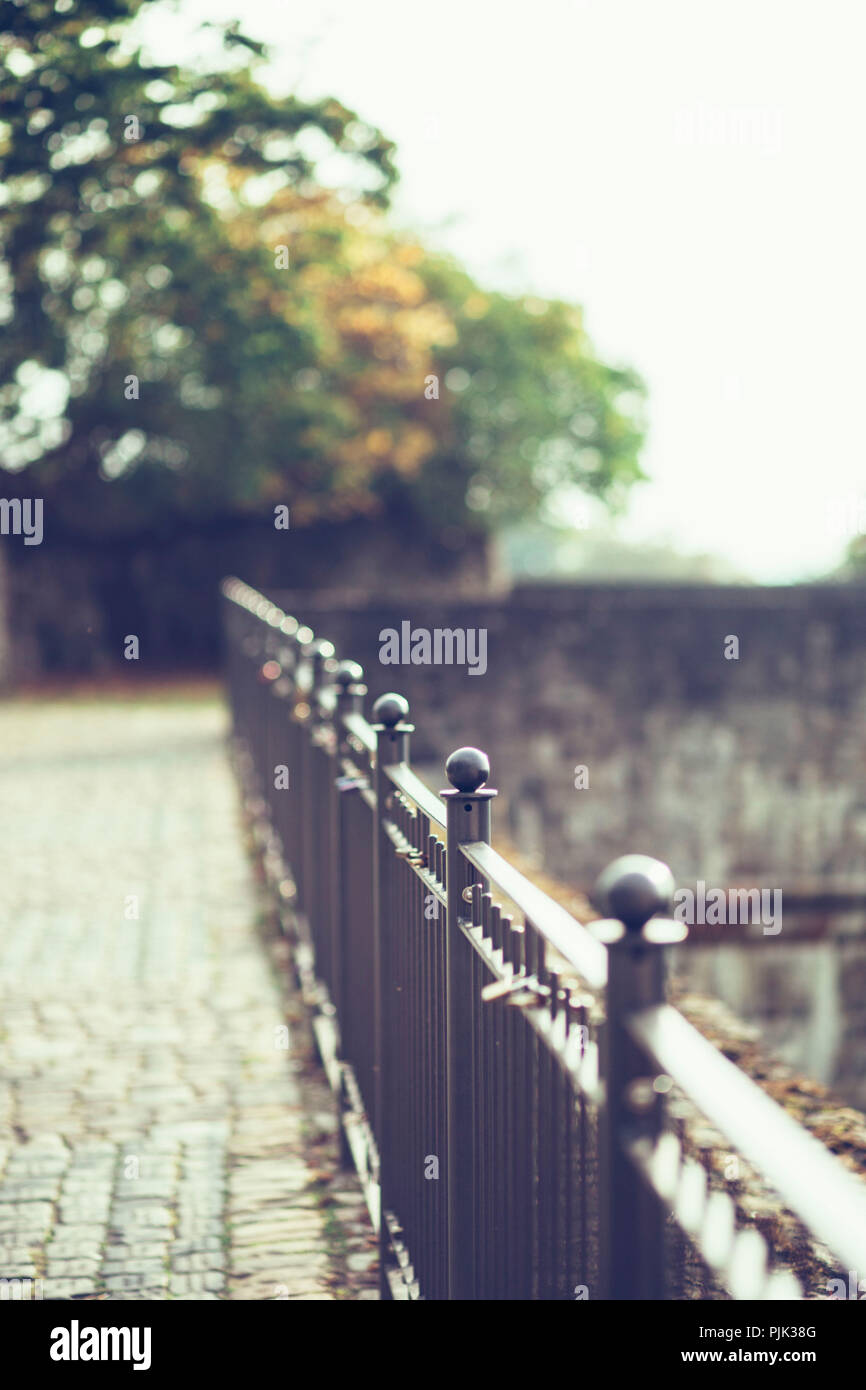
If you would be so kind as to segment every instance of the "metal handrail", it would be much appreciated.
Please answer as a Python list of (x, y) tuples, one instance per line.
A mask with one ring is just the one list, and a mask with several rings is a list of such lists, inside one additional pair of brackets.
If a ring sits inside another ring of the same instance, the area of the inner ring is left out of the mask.
[(592, 988), (603, 989), (607, 980), (607, 952), (605, 947), (564, 908), (535, 885), (485, 842), (461, 844), (460, 850), (469, 863), (491, 882), (524, 913), (538, 931), (575, 969)]
[(358, 740), (368, 752), (373, 753), (376, 748), (376, 736), (370, 724), (362, 715), (356, 712), (350, 712), (343, 716), (343, 726), (347, 732)]
[[(254, 621), (247, 623), (228, 609), (228, 660), (236, 731), (246, 745), (290, 874), (277, 874), (281, 893), (287, 881), (302, 942), (309, 940), (324, 1017), (338, 1017), (334, 1075), (353, 1104), (343, 1119), (350, 1142), (365, 1149), (370, 1207), (378, 1212), (384, 1283), (392, 1256), (410, 1297), (510, 1297), (514, 1289), (554, 1298), (571, 1287), (571, 1253), (604, 1297), (655, 1298), (666, 1286), (669, 1258), (665, 1220), (670, 1214), (703, 1263), (735, 1298), (803, 1297), (794, 1276), (779, 1269), (767, 1240), (746, 1222), (733, 1193), (719, 1191), (666, 1124), (664, 1073), (774, 1190), (803, 1226), (851, 1270), (866, 1271), (866, 1186), (665, 1000), (665, 952), (685, 931), (667, 916), (675, 885), (668, 867), (641, 855), (618, 858), (600, 877), (594, 897), (607, 920), (585, 926), (491, 847), (489, 759), (477, 748), (456, 749), (445, 768), (453, 789), (437, 796), (410, 766), (408, 705), (401, 695), (380, 696), (369, 723), (362, 711), (363, 673), (354, 661), (337, 664), (333, 647), (240, 580), (227, 580), (222, 593)], [(440, 1207), (406, 1184), (409, 1126), (447, 1172)], [(284, 760), (292, 765), (292, 797), (274, 789), (273, 768)], [(598, 997), (570, 990), (563, 960)], [(579, 1216), (579, 1245), (567, 1236)]]
[(807, 1227), (853, 1269), (866, 1270), (866, 1189), (835, 1157), (717, 1049), (671, 1005), (663, 1004), (642, 1011), (626, 1022), (627, 1030), (693, 1103), (757, 1169)]
[(445, 828), (446, 821), (443, 803), (426, 785), (407, 764), (396, 764), (385, 769), (385, 774), (395, 787), (414, 804), (416, 808), (442, 829)]

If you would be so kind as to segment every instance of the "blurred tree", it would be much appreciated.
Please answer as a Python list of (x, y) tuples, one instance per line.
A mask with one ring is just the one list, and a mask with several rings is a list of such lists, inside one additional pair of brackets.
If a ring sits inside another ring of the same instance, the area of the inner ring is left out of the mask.
[(447, 424), (436, 428), (436, 450), (419, 488), (421, 505), (443, 504), (443, 482), (447, 481), (448, 514), (455, 519), (465, 504), (478, 520), (492, 526), (533, 516), (544, 499), (575, 487), (618, 510), (631, 484), (643, 477), (637, 461), (643, 437), (644, 385), (633, 369), (608, 367), (598, 360), (585, 333), (579, 308), (560, 302), (480, 291), (467, 274), (444, 258), (425, 259), (419, 270), (433, 295), (452, 308), (455, 329), (450, 345), (436, 357), (448, 401)]
[(0, 311), (8, 324), (0, 354), (0, 419), (7, 467), (38, 463), (39, 484), (60, 502), (67, 524), (84, 529), (145, 528), (173, 515), (206, 515), (255, 507), (278, 458), (284, 469), (293, 457), (293, 440), (310, 422), (306, 396), (291, 390), (292, 373), (316, 361), (311, 328), (286, 313), (260, 247), (230, 236), (226, 206), (254, 189), (257, 179), (305, 187), (313, 181), (313, 149), (346, 155), (371, 199), (383, 198), (394, 173), (390, 144), (336, 101), (273, 100), (253, 79), (258, 50), (231, 27), (225, 34), (226, 66), (203, 75), (148, 63), (125, 43), (127, 23), (142, 7), (142, 0), (30, 0), (27, 5), (3, 3), (1, 47), (4, 75), (0, 100), (0, 173), (6, 190), (2, 247), (6, 300)]
[[(392, 144), (332, 98), (313, 103), (274, 98), (255, 80), (262, 49), (230, 25), (223, 33), (224, 62), (206, 73), (152, 64), (129, 42), (128, 23), (150, 0), (32, 0), (1, 4), (0, 178), (5, 186), (0, 274), (0, 437), (9, 485), (51, 499), (54, 530), (120, 535), (291, 505), (292, 524), (403, 509), (437, 532), (481, 529), (530, 512), (550, 489), (572, 483), (615, 505), (639, 474), (642, 386), (635, 374), (596, 361), (576, 310), (566, 305), (484, 292), (454, 263), (390, 232), (381, 212), (395, 177)], [(341, 160), (342, 191), (327, 191), (316, 174), (321, 160)]]
[[(495, 526), (534, 513), (543, 499), (561, 487), (578, 487), (615, 507), (624, 499), (628, 486), (642, 476), (636, 462), (642, 438), (643, 385), (635, 372), (605, 366), (597, 360), (585, 336), (579, 310), (561, 303), (485, 292), (454, 262), (390, 231), (383, 213), (323, 192), (313, 196), (288, 187), (254, 221), (239, 211), (231, 225), (246, 245), (255, 234), (268, 246), (291, 244), (294, 270), (286, 291), (291, 315), (318, 333), (318, 370), (300, 373), (297, 384), (311, 393), (316, 422), (303, 441), (333, 462), (333, 497), (361, 512), (399, 501), (439, 528)], [(299, 507), (319, 514), (326, 503), (308, 491)]]
[(845, 581), (866, 582), (866, 530), (850, 539), (845, 551), (845, 557), (841, 565), (833, 570), (827, 577), (832, 581), (841, 580)]

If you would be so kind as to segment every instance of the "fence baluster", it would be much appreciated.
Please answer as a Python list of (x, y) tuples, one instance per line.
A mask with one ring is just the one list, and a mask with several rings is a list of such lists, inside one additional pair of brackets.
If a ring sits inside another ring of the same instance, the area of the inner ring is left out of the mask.
[(397, 1079), (403, 1076), (404, 1058), (393, 1050), (402, 1041), (395, 1036), (393, 1018), (399, 996), (395, 994), (395, 953), (393, 909), (394, 850), (384, 825), (393, 793), (384, 769), (409, 761), (409, 737), (414, 727), (405, 721), (409, 711), (408, 702), (401, 695), (390, 693), (379, 697), (373, 707), (376, 759), (374, 782), (376, 805), (374, 840), (374, 1025), (375, 1047), (374, 1082), (374, 1131), (379, 1154), (380, 1216), (380, 1290), (383, 1297), (390, 1297), (387, 1273), (390, 1251), (387, 1216), (398, 1176), (395, 1172), (392, 1133), (393, 1110)]
[[(461, 916), (469, 917), (462, 891), (478, 878), (458, 849), (461, 843), (490, 842), (491, 800), (498, 793), (483, 786), (490, 771), (486, 755), (476, 748), (461, 748), (452, 753), (446, 764), (446, 773), (453, 789), (440, 793), (446, 804), (447, 866), (446, 969), (446, 1064), (448, 1107), (448, 1132), (446, 1190), (448, 1213), (448, 1299), (473, 1299), (479, 1296), (475, 1251), (478, 1215), (474, 1176), (477, 1166), (475, 1108), (477, 1061), (473, 1028), (476, 1004), (469, 984), (474, 974), (468, 947), (459, 924)], [(486, 891), (489, 883), (483, 880), (482, 891)]]
[(665, 944), (683, 937), (682, 927), (669, 923), (677, 931), (663, 931), (663, 922), (653, 921), (651, 933), (644, 930), (654, 914), (670, 910), (675, 884), (668, 866), (646, 856), (627, 855), (611, 863), (598, 880), (595, 899), (611, 919), (595, 928), (608, 949), (607, 1014), (602, 1037), (602, 1073), (605, 1079), (606, 1097), (601, 1126), (601, 1242), (604, 1297), (626, 1300), (664, 1298), (664, 1222), (661, 1207), (633, 1166), (624, 1146), (635, 1138), (654, 1138), (661, 1132), (663, 1097), (652, 1086), (647, 1059), (627, 1030), (627, 1020), (636, 1010), (665, 1002)]
[[(664, 1238), (667, 1216), (688, 1241), (689, 1271), (705, 1268), (732, 1297), (802, 1298), (803, 1291), (790, 1272), (766, 1269), (768, 1251), (755, 1230), (737, 1229), (734, 1207), (726, 1208), (732, 1238), (721, 1245), (699, 1211), (680, 1200), (691, 1170), (680, 1145), (661, 1123), (672, 1086), (751, 1164), (844, 1269), (866, 1268), (866, 1194), (845, 1168), (665, 1000), (664, 948), (686, 936), (683, 925), (666, 918), (674, 883), (667, 866), (638, 855), (615, 861), (600, 877), (595, 893), (607, 919), (587, 928), (490, 847), (489, 763), (477, 748), (458, 749), (445, 766), (451, 786), (438, 801), (409, 765), (408, 705), (401, 696), (385, 695), (374, 706), (375, 729), (364, 720), (362, 672), (353, 662), (336, 665), (332, 646), (240, 580), (227, 578), (223, 585), (227, 679), (246, 803), (268, 876), (284, 903), (280, 921), (298, 943), (296, 965), (318, 1016), (315, 1030), (371, 1210), (378, 1213), (382, 1296), (454, 1299), (593, 1297), (648, 1300), (672, 1295), (664, 1274), (683, 1275)], [(428, 1150), (441, 1159), (444, 1181), (425, 1181), (419, 1168)], [(290, 791), (274, 785), (275, 764), (290, 769)]]

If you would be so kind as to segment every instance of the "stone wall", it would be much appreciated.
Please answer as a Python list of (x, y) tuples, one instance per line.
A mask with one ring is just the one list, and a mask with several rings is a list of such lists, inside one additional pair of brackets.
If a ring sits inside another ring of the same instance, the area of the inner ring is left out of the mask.
[(405, 586), (452, 593), (490, 589), (491, 567), (489, 547), (461, 533), (452, 547), (434, 539), (418, 541), (418, 528), (388, 520), (357, 520), (281, 532), (262, 520), (213, 522), (130, 539), (83, 539), (58, 534), (48, 513), (43, 544), (27, 548), (16, 536), (0, 542), (7, 570), (7, 621), (3, 623), (3, 581), (0, 573), (0, 681), (11, 684), (51, 677), (130, 669), (123, 659), (124, 638), (130, 633), (139, 636), (141, 674), (175, 670), (218, 670), (220, 655), (218, 590), (226, 574), (237, 574), (259, 588), (281, 583), (310, 589), (337, 583), (368, 591), (397, 573), (410, 576)]
[[(866, 590), (855, 586), (727, 587), (544, 586), (520, 586), (505, 596), (471, 601), (364, 600), (347, 592), (274, 594), (277, 601), (364, 665), (371, 698), (391, 688), (407, 695), (414, 724), (413, 759), (426, 766), (435, 786), (443, 785), (442, 763), (452, 749), (467, 742), (486, 749), (500, 794), (493, 820), (549, 871), (587, 892), (606, 863), (626, 850), (650, 854), (669, 862), (682, 886), (753, 887), (782, 890), (782, 931), (768, 936), (760, 926), (694, 926), (677, 968), (697, 988), (709, 989), (762, 1028), (787, 1061), (866, 1100), (866, 921)], [(485, 628), (488, 670), (477, 676), (458, 666), (381, 665), (379, 632), (408, 620), (414, 628)], [(576, 766), (586, 766), (589, 787), (575, 789)], [(739, 641), (739, 660), (724, 657), (732, 636)]]
[[(539, 808), (545, 861), (550, 869), (586, 887), (608, 860), (627, 848), (661, 857), (674, 864), (683, 883), (775, 882), (774, 872), (805, 882), (866, 878), (866, 590), (852, 587), (728, 588), (599, 586), (521, 586), (496, 599), (457, 601), (353, 601), (347, 593), (275, 594), (277, 600), (365, 666), (371, 696), (393, 688), (408, 695), (417, 732), (413, 747), (420, 760), (443, 759), (456, 744), (476, 743), (490, 754), (494, 778), (519, 821), (521, 800), (531, 796)], [(381, 665), (379, 633), (408, 619), (414, 628), (486, 628), (488, 669), (483, 676), (455, 666)], [(586, 764), (590, 786), (575, 790), (574, 767)], [(739, 637), (739, 660), (725, 660), (726, 637)]]

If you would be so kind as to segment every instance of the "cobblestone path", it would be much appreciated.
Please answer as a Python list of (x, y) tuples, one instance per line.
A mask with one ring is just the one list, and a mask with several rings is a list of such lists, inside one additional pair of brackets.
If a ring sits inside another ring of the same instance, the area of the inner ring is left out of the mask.
[(225, 752), (225, 713), (214, 698), (115, 699), (0, 705), (0, 844), (4, 853), (0, 894), (0, 1296), (92, 1299), (375, 1299), (375, 1249), (358, 1188), (337, 1166), (334, 1116), (299, 1001), (280, 984), (256, 920), (263, 913), (239, 820), (239, 798)]

